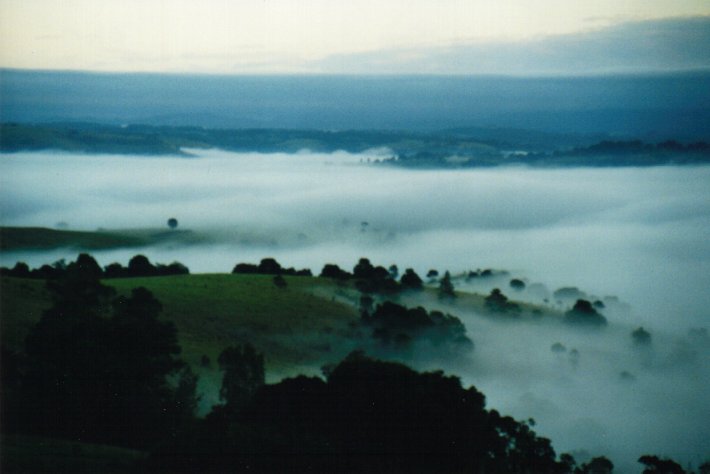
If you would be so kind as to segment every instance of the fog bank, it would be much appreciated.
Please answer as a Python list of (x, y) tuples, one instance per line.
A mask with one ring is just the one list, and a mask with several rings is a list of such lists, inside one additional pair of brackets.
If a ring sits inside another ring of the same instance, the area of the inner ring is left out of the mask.
[[(540, 434), (551, 437), (557, 451), (587, 449), (591, 455), (609, 454), (623, 472), (636, 471), (635, 460), (644, 451), (697, 463), (710, 454), (706, 389), (710, 381), (708, 340), (688, 335), (691, 328), (708, 327), (710, 315), (710, 166), (594, 169), (530, 169), (523, 167), (465, 170), (408, 170), (367, 163), (382, 156), (382, 151), (363, 154), (243, 154), (194, 149), (195, 158), (100, 156), (41, 153), (0, 155), (0, 221), (1, 225), (53, 227), (63, 221), (72, 229), (165, 228), (168, 217), (177, 217), (181, 228), (209, 237), (205, 244), (91, 251), (103, 266), (117, 260), (125, 265), (131, 256), (141, 252), (155, 262), (181, 261), (194, 272), (229, 272), (237, 262), (255, 262), (270, 255), (286, 266), (309, 267), (317, 274), (325, 263), (336, 263), (349, 270), (363, 255), (376, 264), (412, 267), (422, 276), (431, 268), (456, 274), (487, 267), (511, 272), (499, 282), (507, 295), (516, 298), (506, 279), (513, 276), (550, 293), (561, 287), (577, 287), (592, 299), (615, 295), (630, 306), (631, 312), (607, 312), (610, 326), (601, 333), (581, 332), (552, 323), (502, 323), (483, 318), (461, 305), (444, 308), (463, 319), (476, 346), (472, 359), (445, 368), (480, 388), (488, 397), (489, 405), (518, 418), (536, 418)], [(20, 259), (34, 266), (76, 256), (77, 248), (46, 251), (2, 252), (0, 264), (10, 266)], [(630, 333), (642, 325), (653, 334), (653, 349), (644, 352), (633, 346)], [(549, 348), (558, 341), (566, 348), (557, 354)]]
[[(240, 154), (211, 150), (195, 150), (196, 158), (102, 156), (36, 153), (5, 154), (0, 161), (0, 221), (1, 225), (53, 227), (63, 221), (72, 229), (162, 227), (169, 216), (178, 218), (181, 228), (208, 234), (216, 243), (201, 247), (139, 249), (159, 262), (180, 260), (196, 272), (225, 272), (237, 261), (256, 261), (265, 256), (274, 256), (288, 266), (309, 267), (317, 272), (328, 261), (350, 268), (361, 255), (386, 265), (393, 263), (425, 272), (430, 268), (455, 272), (488, 267), (506, 269), (520, 277), (545, 283), (548, 287), (577, 286), (598, 297), (614, 294), (633, 304), (638, 323), (650, 323), (648, 313), (664, 315), (662, 324), (705, 324), (710, 301), (710, 240), (710, 167), (675, 167), (600, 169), (528, 169), (521, 167), (468, 170), (407, 170), (361, 163), (380, 155), (326, 154)], [(3, 266), (22, 258), (32, 265), (75, 256), (75, 249), (37, 253), (7, 252), (2, 255)], [(115, 260), (126, 262), (138, 249), (93, 252), (103, 265)]]

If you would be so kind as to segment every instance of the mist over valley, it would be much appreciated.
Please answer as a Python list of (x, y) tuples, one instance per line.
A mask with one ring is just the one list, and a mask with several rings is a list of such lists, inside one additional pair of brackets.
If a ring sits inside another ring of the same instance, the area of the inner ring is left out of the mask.
[[(655, 452), (698, 465), (707, 449), (709, 408), (703, 392), (709, 381), (707, 329), (710, 275), (710, 245), (706, 237), (710, 224), (710, 167), (592, 168), (538, 169), (521, 166), (466, 170), (414, 170), (374, 165), (388, 150), (361, 153), (242, 153), (192, 149), (190, 158), (95, 155), (42, 152), (2, 155), (0, 162), (2, 226), (65, 227), (76, 230), (154, 229), (166, 233), (168, 217), (178, 218), (178, 230), (196, 237), (187, 242), (171, 241), (151, 246), (90, 250), (101, 266), (126, 261), (139, 252), (155, 262), (181, 261), (194, 273), (225, 273), (239, 262), (255, 262), (271, 256), (284, 265), (319, 271), (328, 262), (349, 270), (362, 256), (379, 265), (413, 269), (424, 278), (430, 269), (451, 273), (456, 290), (486, 295), (497, 286), (512, 300), (533, 303), (561, 315), (519, 322), (486, 316), (468, 306), (463, 298), (449, 304), (427, 296), (403, 296), (402, 303), (443, 310), (462, 319), (475, 348), (470, 355), (454, 359), (406, 357), (402, 360), (423, 369), (443, 368), (485, 392), (489, 405), (521, 419), (535, 418), (537, 432), (552, 439), (558, 452), (576, 452), (581, 458), (606, 453), (619, 468), (634, 470), (634, 459), (646, 452)], [(583, 298), (608, 302), (603, 310), (609, 327), (587, 332), (561, 323), (561, 317), (576, 301), (555, 296), (556, 289), (576, 287)], [(12, 249), (1, 252), (1, 265), (10, 267), (20, 260), (37, 267), (60, 259), (73, 260), (80, 248), (58, 248), (42, 250)], [(630, 333), (641, 326), (652, 334), (652, 347), (636, 346)], [(466, 277), (485, 268), (494, 270), (490, 278)], [(508, 284), (513, 277), (525, 282), (525, 288), (517, 291)]]
[(705, 0), (599, 0), (591, 2), (504, 0), (370, 1), (287, 0), (250, 2), (35, 0), (0, 2), (0, 471), (11, 473), (308, 473), (710, 474), (710, 3)]

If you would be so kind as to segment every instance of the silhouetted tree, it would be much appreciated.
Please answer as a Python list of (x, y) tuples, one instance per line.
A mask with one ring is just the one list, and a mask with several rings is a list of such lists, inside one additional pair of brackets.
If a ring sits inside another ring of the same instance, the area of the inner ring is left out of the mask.
[(23, 422), (22, 418), (22, 414), (17, 408), (23, 398), (22, 385), (24, 374), (24, 363), (23, 356), (19, 353), (4, 346), (1, 347), (0, 364), (0, 420), (2, 420), (2, 434), (15, 432), (22, 427)]
[(551, 351), (557, 353), (562, 353), (566, 352), (566, 347), (562, 344), (558, 342), (557, 342), (551, 345)]
[[(28, 365), (25, 387), (26, 427), (31, 431), (73, 436), (105, 442), (136, 446), (155, 441), (168, 426), (175, 427), (184, 419), (190, 418), (195, 405), (194, 387), (185, 371), (179, 372), (185, 366), (176, 356), (180, 352), (174, 324), (157, 319), (162, 306), (147, 289), (135, 288), (130, 297), (122, 296), (113, 301), (113, 317), (106, 317), (112, 290), (103, 286), (98, 279), (101, 270), (89, 256), (80, 257), (77, 262), (70, 264), (64, 277), (51, 283), (54, 302), (26, 338)], [(170, 376), (178, 376), (179, 397), (169, 380)], [(193, 389), (192, 400), (187, 392), (191, 385)]]
[(434, 269), (430, 269), (427, 273), (426, 277), (428, 278), (429, 283), (434, 283), (438, 277), (439, 273), (438, 271)]
[(220, 369), (224, 372), (222, 384), (220, 391), (220, 397), (230, 409), (237, 410), (243, 407), (251, 398), (254, 394), (265, 382), (264, 359), (263, 355), (257, 352), (253, 346), (247, 343), (243, 345), (228, 347), (219, 355), (218, 361)]
[(438, 291), (438, 295), (440, 299), (445, 298), (455, 298), (456, 296), (449, 271), (446, 271), (443, 277), (440, 282)]
[(156, 269), (150, 262), (148, 258), (143, 255), (137, 255), (132, 257), (128, 265), (128, 274), (135, 277), (148, 276), (154, 276), (156, 273)]
[(167, 224), (168, 225), (170, 229), (174, 229), (178, 227), (178, 221), (176, 218), (172, 217), (168, 219)]
[(67, 266), (67, 271), (73, 271), (82, 276), (82, 278), (99, 280), (103, 275), (103, 271), (94, 258), (90, 255), (85, 253), (78, 254), (78, 256), (76, 261)]
[(559, 457), (560, 470), (560, 474), (572, 474), (576, 472), (575, 470), (577, 466), (576, 461), (572, 455), (568, 453), (562, 453)]
[(462, 322), (454, 316), (437, 311), (427, 312), (423, 307), (409, 308), (389, 301), (385, 301), (377, 306), (374, 312), (367, 321), (373, 328), (372, 337), (385, 345), (405, 346), (415, 340), (426, 340), (436, 345), (448, 345), (461, 349), (471, 349), (473, 345), (470, 339), (466, 336), (466, 329)]
[(115, 262), (108, 265), (104, 268), (104, 276), (107, 278), (119, 278), (127, 276), (127, 270), (119, 263)]
[(243, 263), (239, 263), (233, 268), (232, 273), (235, 274), (259, 274), (259, 267), (255, 264)]
[(592, 458), (589, 462), (588, 462), (580, 466), (577, 470), (578, 473), (583, 474), (612, 474), (614, 466), (612, 462), (607, 458), (603, 456)]
[(598, 313), (589, 301), (580, 299), (575, 304), (573, 308), (565, 313), (565, 321), (569, 323), (580, 325), (601, 327), (606, 325), (607, 321), (605, 317)]
[(553, 292), (553, 297), (557, 300), (563, 300), (561, 301), (570, 300), (577, 300), (581, 299), (586, 298), (586, 294), (577, 288), (575, 287), (564, 287), (558, 289)]
[(631, 373), (625, 370), (620, 372), (619, 376), (621, 380), (626, 381), (635, 381), (636, 377)]
[[(189, 365), (182, 365), (177, 375), (177, 380), (164, 412), (168, 418), (167, 433), (174, 433), (182, 427), (191, 425), (194, 420), (194, 415), (197, 410), (200, 398), (197, 394), (197, 389), (198, 377), (192, 370)], [(163, 432), (161, 438), (166, 437)]]
[(321, 277), (331, 278), (339, 280), (345, 280), (349, 279), (352, 275), (346, 271), (342, 270), (338, 265), (334, 264), (325, 264), (320, 274)]
[(498, 288), (494, 288), (484, 301), (484, 305), (487, 310), (497, 313), (510, 313), (517, 314), (520, 310), (519, 306), (515, 303), (510, 302), (506, 296)]
[(258, 273), (263, 274), (271, 275), (282, 274), (282, 268), (280, 264), (273, 258), (265, 258), (260, 261), (258, 268)]
[(156, 274), (161, 276), (172, 275), (185, 275), (190, 273), (188, 267), (179, 262), (173, 262), (167, 265), (157, 264), (156, 267)]
[(641, 346), (647, 346), (651, 344), (651, 334), (642, 327), (639, 327), (631, 333), (632, 339), (635, 344)]
[(643, 455), (637, 461), (645, 466), (643, 474), (685, 474), (685, 470), (676, 462), (670, 459), (661, 459), (656, 456), (650, 455)]
[(395, 280), (400, 277), (399, 276), (399, 271), (398, 266), (394, 264), (389, 267), (388, 271), (389, 273), (389, 277)]
[(363, 279), (368, 279), (373, 276), (374, 268), (373, 266), (367, 258), (360, 258), (358, 264), (354, 267), (353, 272), (353, 277)]
[(406, 289), (420, 290), (423, 289), (423, 282), (413, 269), (408, 268), (403, 275), (400, 280), (401, 285)]
[(521, 291), (525, 289), (525, 284), (522, 280), (518, 279), (511, 279), (509, 283), (511, 288), (517, 291)]
[(374, 300), (371, 295), (365, 294), (361, 294), (359, 302), (359, 307), (361, 318), (368, 319), (373, 309)]
[(30, 278), (30, 269), (28, 265), (24, 262), (17, 262), (13, 268), (8, 272), (7, 272), (9, 276), (20, 278)]
[(557, 461), (549, 440), (540, 437), (531, 429), (532, 425), (485, 409), (485, 396), (474, 387), (463, 388), (459, 379), (440, 372), (419, 373), (401, 364), (378, 361), (356, 352), (328, 371), (327, 382), (319, 378), (300, 376), (262, 387), (236, 418), (221, 410), (213, 411), (198, 430), (193, 430), (154, 451), (149, 463), (156, 471), (215, 472), (248, 470), (252, 472), (476, 472), (553, 474), (565, 472), (566, 464)]
[(80, 254), (75, 262), (69, 263), (60, 278), (46, 281), (46, 286), (50, 291), (54, 305), (59, 310), (73, 314), (94, 314), (107, 307), (115, 293), (113, 288), (103, 285), (100, 280), (103, 274), (101, 269), (93, 257), (88, 254)]
[(145, 256), (137, 255), (133, 260), (132, 268), (124, 268), (120, 263), (112, 263), (101, 270), (94, 258), (87, 254), (80, 254), (76, 262), (65, 265), (63, 261), (56, 262), (52, 265), (43, 265), (37, 269), (28, 270), (23, 263), (15, 269), (0, 268), (1, 273), (10, 276), (16, 276), (47, 280), (54, 280), (62, 278), (70, 271), (77, 274), (98, 276), (106, 278), (114, 278), (138, 276), (156, 276), (189, 274), (189, 269), (179, 262), (174, 262), (168, 265), (158, 264), (153, 266)]

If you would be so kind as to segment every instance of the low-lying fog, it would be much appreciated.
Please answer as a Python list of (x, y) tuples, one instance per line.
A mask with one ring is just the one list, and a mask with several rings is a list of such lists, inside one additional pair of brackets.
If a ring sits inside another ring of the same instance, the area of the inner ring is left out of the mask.
[[(504, 269), (529, 283), (542, 282), (550, 292), (562, 286), (576, 286), (591, 296), (615, 295), (632, 308), (630, 314), (610, 313), (608, 329), (592, 335), (549, 324), (497, 324), (455, 307), (450, 310), (465, 320), (476, 347), (471, 363), (449, 368), (487, 393), (490, 405), (519, 418), (534, 417), (539, 432), (552, 438), (558, 452), (587, 448), (592, 455), (609, 454), (617, 465), (633, 472), (637, 456), (648, 452), (694, 462), (710, 456), (710, 403), (706, 394), (710, 378), (708, 339), (691, 328), (709, 327), (710, 300), (710, 167), (673, 167), (593, 169), (531, 169), (520, 167), (466, 170), (411, 170), (367, 164), (387, 154), (385, 150), (364, 154), (241, 154), (212, 150), (192, 150), (195, 158), (100, 156), (45, 153), (24, 153), (0, 156), (0, 221), (1, 225), (53, 227), (62, 221), (71, 229), (163, 228), (169, 216), (179, 219), (179, 228), (210, 236), (210, 243), (90, 252), (104, 265), (143, 253), (156, 263), (184, 262), (193, 272), (229, 272), (236, 262), (255, 262), (270, 255), (286, 266), (309, 267), (316, 273), (329, 261), (349, 269), (364, 255), (376, 264), (412, 267), (423, 276), (430, 267), (455, 273), (482, 268)], [(34, 266), (76, 256), (76, 249), (30, 252), (3, 252), (0, 263), (9, 267), (20, 259)], [(652, 351), (634, 348), (629, 333), (642, 324), (653, 336)], [(555, 342), (563, 343), (568, 351), (553, 353), (549, 348)], [(628, 371), (635, 380), (621, 379), (621, 371)], [(572, 348), (579, 350), (579, 359), (570, 360)]]

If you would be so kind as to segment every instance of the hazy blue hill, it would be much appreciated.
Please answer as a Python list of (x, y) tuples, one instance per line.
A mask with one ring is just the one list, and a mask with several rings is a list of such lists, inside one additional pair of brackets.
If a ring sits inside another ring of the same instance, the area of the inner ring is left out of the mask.
[(0, 75), (0, 119), (4, 122), (35, 122), (80, 121), (110, 124), (139, 123), (154, 125), (203, 126), (213, 128), (288, 128), (329, 130), (362, 129), (435, 130), (460, 127), (519, 128), (566, 134), (607, 134), (656, 141), (672, 138), (687, 141), (710, 139), (710, 73), (694, 73), (651, 75), (529, 78), (482, 76), (229, 76), (137, 74), (103, 74), (1, 70)]
[[(293, 153), (306, 149), (315, 152), (333, 152), (339, 150), (357, 153), (376, 148), (388, 150), (387, 154), (375, 159), (377, 163), (415, 168), (455, 168), (484, 167), (517, 164), (546, 167), (585, 166), (654, 166), (668, 164), (699, 164), (710, 162), (710, 146), (705, 142), (683, 143), (673, 140), (653, 144), (635, 140), (620, 141), (606, 140), (580, 147), (564, 147), (550, 151), (556, 137), (563, 139), (564, 135), (539, 135), (512, 130), (506, 139), (504, 129), (497, 135), (488, 135), (489, 139), (483, 143), (477, 138), (479, 129), (462, 129), (438, 132), (381, 131), (361, 130), (337, 131), (280, 129), (208, 129), (200, 127), (181, 127), (134, 125), (120, 127), (100, 124), (66, 123), (34, 125), (13, 123), (0, 123), (0, 152), (56, 150), (105, 154), (168, 155), (190, 156), (182, 148), (216, 148), (238, 152)], [(505, 149), (526, 150), (511, 154)]]

